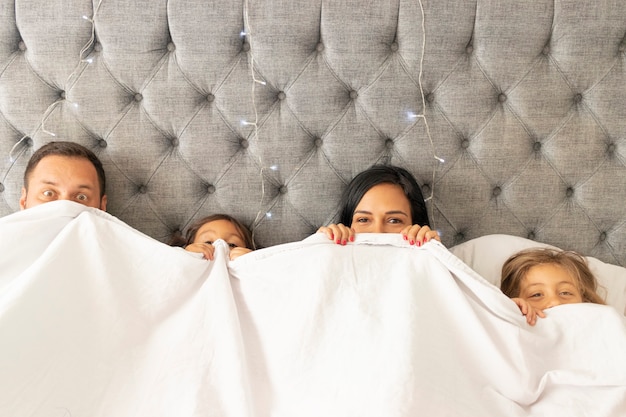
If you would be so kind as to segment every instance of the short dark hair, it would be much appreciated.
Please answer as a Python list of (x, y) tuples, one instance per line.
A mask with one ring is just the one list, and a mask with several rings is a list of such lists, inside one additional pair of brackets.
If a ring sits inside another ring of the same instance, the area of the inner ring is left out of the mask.
[(184, 247), (192, 243), (195, 239), (197, 233), (202, 226), (210, 222), (220, 220), (225, 220), (231, 222), (242, 236), (246, 248), (255, 250), (256, 248), (252, 234), (249, 228), (245, 226), (242, 222), (227, 214), (218, 213), (207, 216), (196, 221), (189, 226), (183, 236), (175, 236), (169, 241), (170, 246), (177, 246)]
[(42, 146), (36, 151), (33, 154), (29, 160), (24, 173), (24, 188), (28, 189), (28, 183), (30, 175), (42, 159), (48, 156), (54, 155), (67, 157), (82, 158), (89, 160), (95, 168), (98, 178), (100, 189), (100, 199), (105, 195), (106, 181), (105, 172), (101, 162), (97, 156), (89, 149), (77, 143), (68, 141), (53, 141)]
[(349, 227), (351, 226), (354, 211), (366, 192), (376, 185), (387, 183), (397, 185), (401, 187), (409, 202), (411, 210), (411, 218), (412, 224), (417, 224), (421, 226), (430, 226), (427, 209), (420, 187), (412, 174), (407, 170), (400, 167), (388, 165), (375, 165), (356, 175), (347, 186), (340, 201), (340, 222)]

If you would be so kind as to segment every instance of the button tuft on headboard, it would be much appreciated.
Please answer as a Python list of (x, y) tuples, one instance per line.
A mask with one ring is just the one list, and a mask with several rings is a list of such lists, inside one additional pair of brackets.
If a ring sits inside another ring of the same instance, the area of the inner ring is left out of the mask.
[(98, 139), (97, 143), (100, 148), (106, 148), (108, 145), (106, 140), (104, 139)]
[(3, 192), (5, 188), (3, 184), (1, 182), (0, 184), (0, 192)]
[(21, 39), (18, 43), (18, 47), (20, 51), (25, 51), (27, 49), (26, 46), (25, 42), (22, 40)]
[(568, 187), (566, 190), (566, 197), (571, 198), (574, 194), (574, 189), (572, 187)]
[(212, 184), (208, 184), (206, 187), (206, 191), (208, 194), (212, 194), (215, 193), (216, 189), (216, 187)]

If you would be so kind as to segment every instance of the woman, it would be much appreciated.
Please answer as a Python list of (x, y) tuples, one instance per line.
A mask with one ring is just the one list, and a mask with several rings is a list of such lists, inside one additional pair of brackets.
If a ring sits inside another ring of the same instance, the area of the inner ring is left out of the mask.
[(410, 243), (419, 246), (432, 239), (440, 241), (438, 233), (430, 229), (427, 210), (420, 188), (412, 174), (405, 169), (395, 166), (375, 165), (354, 177), (345, 190), (341, 200), (340, 223), (320, 227), (317, 233), (323, 233), (338, 244), (344, 245), (349, 241), (353, 241), (356, 233), (401, 233), (404, 239)]

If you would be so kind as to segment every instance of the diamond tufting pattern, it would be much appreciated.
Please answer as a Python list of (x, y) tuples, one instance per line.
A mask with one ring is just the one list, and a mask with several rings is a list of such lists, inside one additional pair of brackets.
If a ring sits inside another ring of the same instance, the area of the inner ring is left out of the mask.
[(0, 0), (0, 216), (17, 211), (24, 167), (34, 149), (53, 139), (69, 139), (86, 145), (102, 158), (108, 177), (109, 212), (163, 242), (198, 217), (215, 212), (233, 213), (254, 228), (257, 242), (262, 246), (302, 239), (336, 216), (338, 196), (352, 175), (375, 163), (392, 163), (408, 167), (423, 185), (433, 222), (447, 246), (490, 233), (510, 233), (578, 251), (626, 266), (626, 10), (620, 0), (534, 0), (423, 1), (424, 39), (420, 1), (232, 1), (168, 0), (30, 1)]

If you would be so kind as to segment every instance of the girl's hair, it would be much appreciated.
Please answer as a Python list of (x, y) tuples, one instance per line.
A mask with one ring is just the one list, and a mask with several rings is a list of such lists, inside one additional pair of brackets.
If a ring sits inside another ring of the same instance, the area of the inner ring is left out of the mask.
[(559, 250), (548, 248), (536, 248), (521, 251), (511, 256), (504, 264), (502, 268), (502, 272), (501, 289), (504, 294), (511, 298), (519, 297), (521, 284), (530, 269), (535, 266), (548, 264), (557, 265), (564, 269), (568, 274), (572, 276), (581, 294), (583, 302), (587, 302), (599, 304), (605, 304), (604, 300), (597, 294), (598, 282), (589, 268), (585, 258), (576, 252)]
[(255, 250), (256, 246), (253, 239), (252, 234), (248, 228), (241, 222), (232, 216), (225, 214), (213, 214), (200, 219), (196, 221), (188, 227), (184, 235), (178, 235), (173, 237), (169, 242), (170, 246), (179, 246), (184, 247), (194, 242), (197, 233), (202, 226), (210, 222), (220, 220), (225, 220), (232, 223), (240, 234), (243, 239), (246, 248)]
[(355, 209), (367, 191), (377, 185), (385, 183), (394, 184), (401, 187), (409, 202), (411, 210), (412, 223), (430, 227), (428, 215), (425, 202), (419, 185), (414, 177), (410, 172), (403, 168), (395, 166), (381, 165), (375, 165), (356, 175), (348, 185), (343, 194), (340, 203), (340, 222), (349, 227), (351, 226)]

